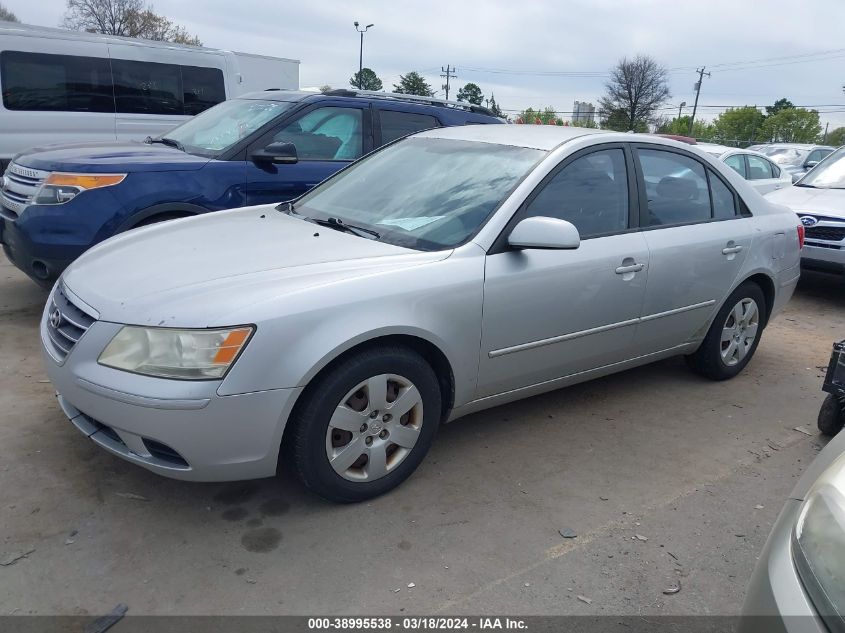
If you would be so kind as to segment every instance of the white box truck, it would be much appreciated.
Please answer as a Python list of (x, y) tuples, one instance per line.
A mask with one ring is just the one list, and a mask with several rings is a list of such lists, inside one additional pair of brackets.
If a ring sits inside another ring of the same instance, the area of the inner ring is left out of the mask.
[(230, 51), (4, 22), (0, 22), (0, 172), (14, 155), (29, 147), (68, 142), (142, 139), (149, 135), (157, 135), (215, 104), (243, 93), (271, 88), (294, 89), (299, 88), (299, 61)]

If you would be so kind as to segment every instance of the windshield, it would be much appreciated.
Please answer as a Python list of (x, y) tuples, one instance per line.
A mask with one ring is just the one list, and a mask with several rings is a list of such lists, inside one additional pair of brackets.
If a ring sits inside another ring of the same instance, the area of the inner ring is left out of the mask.
[(829, 189), (845, 189), (845, 147), (840, 147), (823, 160), (819, 165), (807, 173), (797, 184), (804, 186)]
[(383, 241), (419, 250), (438, 250), (457, 246), (472, 237), (498, 206), (545, 153), (540, 150), (486, 143), (432, 138), (410, 138), (399, 142), (358, 162), (300, 199), (295, 208), (296, 213), (320, 219), (335, 217), (350, 225), (355, 225), (377, 231)]
[(775, 147), (769, 147), (760, 151), (780, 165), (790, 165), (797, 166), (802, 164), (809, 153), (809, 150), (801, 150), (793, 148)]
[(264, 100), (236, 99), (221, 103), (207, 110), (181, 125), (169, 131), (162, 136), (179, 142), (186, 152), (203, 156), (215, 157), (274, 118), (294, 106), (298, 102), (288, 102)]

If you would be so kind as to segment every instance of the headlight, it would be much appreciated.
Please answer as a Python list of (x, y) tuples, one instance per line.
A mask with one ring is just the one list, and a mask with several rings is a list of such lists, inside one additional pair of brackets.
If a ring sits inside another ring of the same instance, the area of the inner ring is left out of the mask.
[(102, 365), (135, 373), (158, 377), (193, 380), (217, 379), (223, 377), (245, 346), (254, 329), (248, 326), (226, 329), (194, 329), (188, 330), (164, 328), (147, 328), (132, 326), (124, 326), (111, 341), (100, 355), (97, 361)]
[(62, 204), (67, 202), (83, 191), (115, 185), (125, 180), (126, 174), (81, 174), (54, 172), (45, 181), (35, 195), (33, 203), (41, 205)]
[(816, 609), (834, 633), (845, 631), (845, 454), (843, 454), (823, 473), (811, 489), (801, 509), (793, 536), (793, 554), (799, 575)]

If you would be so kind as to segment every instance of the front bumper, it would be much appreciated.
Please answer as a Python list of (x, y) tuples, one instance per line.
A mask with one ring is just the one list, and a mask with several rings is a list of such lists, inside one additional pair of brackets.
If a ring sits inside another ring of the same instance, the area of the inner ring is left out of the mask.
[(14, 221), (4, 218), (0, 218), (0, 242), (4, 253), (11, 263), (21, 270), (40, 285), (48, 289), (76, 257), (84, 252), (85, 247), (79, 247), (71, 258), (63, 257), (45, 256), (44, 252), (18, 229)]
[(141, 376), (101, 366), (97, 362), (98, 355), (120, 328), (119, 324), (97, 321), (86, 331), (64, 359), (56, 360), (48, 337), (46, 311), (40, 323), (43, 357), (49, 378), (57, 390), (61, 409), (77, 428), (107, 451), (159, 474), (173, 478), (196, 481), (229, 481), (273, 476), (276, 472), (280, 445), (286, 421), (301, 389), (277, 389), (223, 396), (216, 394), (220, 381), (179, 381)]
[(826, 627), (818, 615), (804, 588), (792, 559), (791, 534), (797, 521), (802, 502), (791, 498), (780, 514), (760, 556), (749, 585), (743, 609), (739, 633), (828, 633)]

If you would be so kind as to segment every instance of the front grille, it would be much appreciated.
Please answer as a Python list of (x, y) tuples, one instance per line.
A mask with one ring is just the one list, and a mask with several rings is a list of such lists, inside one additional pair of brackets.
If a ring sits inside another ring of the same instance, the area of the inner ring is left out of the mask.
[(60, 361), (64, 360), (82, 336), (97, 319), (81, 309), (72, 302), (65, 293), (60, 283), (51, 298), (46, 317), (47, 321), (46, 327), (56, 358)]
[(32, 201), (38, 190), (51, 172), (24, 167), (12, 162), (4, 172), (3, 185), (0, 191), (0, 200), (2, 204), (0, 208), (0, 215), (9, 219), (15, 220), (20, 214)]
[(806, 228), (805, 236), (809, 239), (817, 239), (831, 241), (839, 241), (845, 239), (845, 225), (841, 226), (814, 226)]

